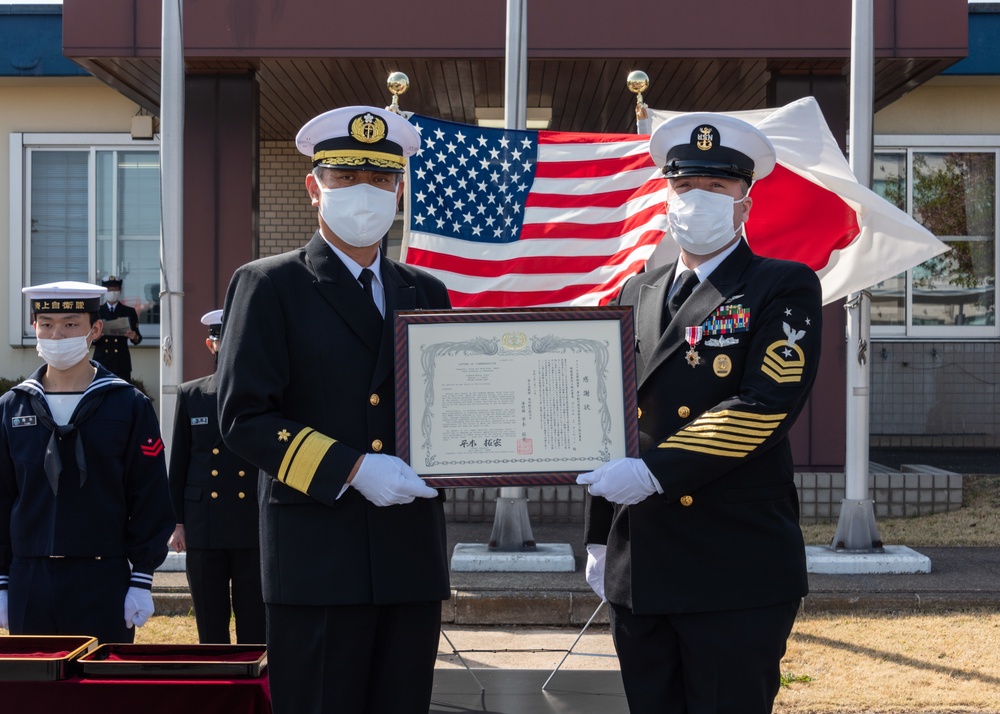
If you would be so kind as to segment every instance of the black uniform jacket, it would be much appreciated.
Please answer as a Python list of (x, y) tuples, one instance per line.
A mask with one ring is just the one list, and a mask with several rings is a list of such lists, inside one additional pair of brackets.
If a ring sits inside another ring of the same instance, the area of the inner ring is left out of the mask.
[[(631, 507), (614, 506), (604, 499), (593, 497), (588, 515), (587, 543), (607, 543), (606, 596), (610, 602), (630, 607), (636, 614), (666, 614), (753, 608), (792, 600), (807, 594), (805, 558), (788, 432), (810, 391), (820, 358), (821, 294), (817, 275), (803, 264), (757, 257), (743, 241), (688, 298), (664, 332), (661, 324), (666, 296), (674, 277), (674, 265), (634, 277), (625, 286), (617, 302), (635, 307), (639, 422), (641, 457), (664, 490)], [(688, 328), (702, 328), (702, 333), (689, 359)]]
[[(95, 350), (93, 359), (110, 371), (120, 376), (130, 375), (132, 368), (129, 346), (129, 339), (123, 336), (104, 336), (95, 342)], [(113, 313), (105, 302), (99, 309), (99, 318), (106, 321), (127, 316), (131, 329), (138, 335), (134, 344), (139, 344), (142, 339), (139, 329), (138, 315), (134, 308), (119, 302)]]
[(219, 427), (215, 375), (183, 383), (178, 389), (171, 453), (168, 470), (171, 494), (178, 523), (185, 525), (185, 536), (188, 548), (207, 549), (254, 549), (258, 547), (258, 516), (257, 493), (258, 469), (232, 452), (223, 442)]
[(318, 232), (304, 248), (249, 263), (235, 272), (225, 301), (222, 349), (217, 374), (221, 430), (227, 446), (259, 467), (264, 602), (307, 605), (378, 604), (440, 600), (450, 597), (442, 500), (417, 498), (412, 504), (376, 507), (350, 487), (337, 499), (358, 457), (365, 452), (395, 453), (395, 401), (392, 311), (450, 306), (443, 283), (414, 268), (381, 257), (387, 319), (383, 322), (375, 305)]
[(134, 572), (149, 575), (167, 558), (167, 543), (175, 524), (167, 486), (166, 467), (159, 426), (151, 401), (131, 385), (101, 368), (84, 394), (71, 422), (89, 400), (101, 400), (91, 416), (77, 423), (87, 476), (81, 479), (73, 449), (60, 448), (63, 470), (55, 493), (44, 472), (45, 453), (52, 433), (33, 410), (29, 395), (45, 396), (41, 381), (45, 366), (0, 398), (0, 575), (7, 575), (12, 557), (128, 557)]

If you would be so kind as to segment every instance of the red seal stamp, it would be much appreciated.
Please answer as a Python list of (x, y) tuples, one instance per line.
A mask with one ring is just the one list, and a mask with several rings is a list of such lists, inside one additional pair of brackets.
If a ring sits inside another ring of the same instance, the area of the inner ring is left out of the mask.
[(517, 439), (517, 455), (529, 455), (533, 454), (533, 440), (528, 438)]

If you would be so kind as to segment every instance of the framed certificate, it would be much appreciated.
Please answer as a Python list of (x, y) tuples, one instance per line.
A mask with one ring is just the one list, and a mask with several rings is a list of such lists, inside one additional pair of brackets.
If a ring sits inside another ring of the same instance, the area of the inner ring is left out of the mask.
[(638, 455), (633, 319), (631, 307), (564, 308), (425, 311), (403, 311), (395, 313), (397, 454), (432, 486), (510, 486), (573, 483), (578, 473), (590, 471), (613, 458)]

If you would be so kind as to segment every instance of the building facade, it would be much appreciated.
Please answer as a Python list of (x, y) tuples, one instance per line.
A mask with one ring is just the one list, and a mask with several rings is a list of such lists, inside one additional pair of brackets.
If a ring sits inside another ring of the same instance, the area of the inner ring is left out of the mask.
[[(221, 304), (231, 274), (242, 262), (302, 245), (316, 225), (302, 187), (309, 163), (291, 141), (302, 122), (325, 109), (351, 103), (388, 104), (385, 78), (394, 70), (406, 72), (412, 88), (399, 99), (406, 110), (472, 124), (503, 111), (504, 4), (475, 5), (449, 0), (426, 7), (391, 0), (379, 10), (389, 21), (374, 29), (368, 16), (301, 0), (240, 0), (229, 3), (189, 3), (185, 8), (184, 334), (200, 334), (199, 315)], [(642, 0), (613, 4), (582, 0), (570, 12), (557, 0), (539, 0), (528, 7), (528, 107), (556, 130), (634, 132), (634, 98), (624, 82), (632, 68), (646, 71), (652, 83), (644, 98), (654, 108), (686, 111), (758, 109), (816, 95), (835, 136), (847, 138), (850, 4), (776, 1), (764, 18), (734, 0), (717, 2), (707, 23), (702, 8), (662, 7)], [(50, 98), (20, 101), (22, 120), (5, 104), (0, 121), (8, 136), (8, 177), (21, 177), (0, 194), (9, 205), (7, 317), (2, 377), (28, 372), (37, 363), (16, 285), (39, 281), (45, 250), (58, 250), (58, 238), (37, 239), (31, 201), (47, 184), (32, 185), (45, 163), (77, 158), (88, 173), (86, 256), (75, 259), (90, 280), (102, 273), (128, 271), (125, 298), (144, 310), (144, 345), (134, 349), (136, 373), (154, 393), (158, 387), (158, 260), (148, 208), (153, 185), (148, 179), (158, 138), (133, 138), (159, 110), (160, 4), (136, 0), (64, 0), (62, 54), (94, 76), (11, 76), (5, 80), (24, 93), (34, 80), (55, 88)], [(990, 300), (997, 270), (993, 231), (988, 233), (981, 215), (961, 232), (941, 237), (959, 244), (975, 265), (939, 268), (931, 279), (916, 270), (873, 290), (872, 444), (943, 443), (943, 433), (967, 446), (990, 446), (997, 434), (992, 353), (998, 342)], [(917, 190), (921, 162), (968, 161), (983, 177), (999, 143), (989, 73), (961, 69), (971, 48), (979, 52), (978, 22), (994, 13), (961, 0), (875, 0), (876, 179), (889, 199), (920, 216), (929, 199)], [(823, 362), (816, 393), (794, 430), (796, 464), (815, 470), (837, 470), (844, 461), (845, 324), (841, 304), (826, 307)], [(183, 345), (185, 380), (212, 369), (197, 339)], [(73, 81), (94, 94), (93, 122), (84, 102), (50, 84)], [(87, 167), (66, 148), (88, 147)]]

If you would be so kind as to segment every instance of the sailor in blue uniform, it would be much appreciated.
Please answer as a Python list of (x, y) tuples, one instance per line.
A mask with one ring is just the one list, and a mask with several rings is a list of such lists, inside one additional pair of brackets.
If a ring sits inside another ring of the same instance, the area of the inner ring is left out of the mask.
[(84, 283), (59, 282), (22, 289), (30, 303), (39, 354), (46, 363), (0, 398), (0, 624), (14, 634), (57, 635), (91, 635), (103, 642), (129, 642), (154, 611), (151, 590), (154, 570), (164, 561), (174, 523), (159, 425), (149, 398), (87, 357), (91, 343), (102, 335), (97, 306), (105, 288)]

